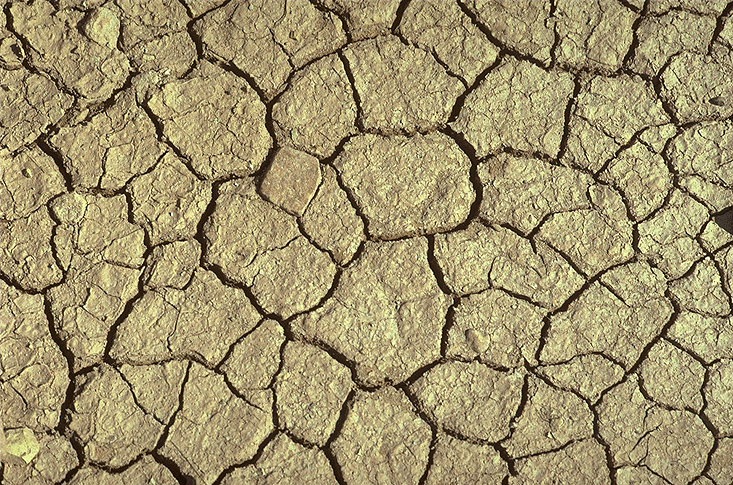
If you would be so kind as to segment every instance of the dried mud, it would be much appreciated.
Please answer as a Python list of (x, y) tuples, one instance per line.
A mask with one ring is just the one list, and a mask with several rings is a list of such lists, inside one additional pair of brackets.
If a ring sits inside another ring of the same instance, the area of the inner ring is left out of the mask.
[(68, 0), (0, 1), (0, 483), (5, 484), (335, 484), (732, 484), (733, 474), (733, 2), (685, 0), (290, 0)]

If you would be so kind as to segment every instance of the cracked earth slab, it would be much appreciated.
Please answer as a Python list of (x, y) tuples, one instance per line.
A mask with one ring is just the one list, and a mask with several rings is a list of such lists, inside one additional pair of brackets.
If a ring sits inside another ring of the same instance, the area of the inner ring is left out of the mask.
[(61, 0), (57, 2), (0, 0), (0, 484), (259, 484), (627, 484), (636, 483), (728, 485), (733, 482), (733, 121), (733, 5), (727, 1), (663, 0), (289, 0)]

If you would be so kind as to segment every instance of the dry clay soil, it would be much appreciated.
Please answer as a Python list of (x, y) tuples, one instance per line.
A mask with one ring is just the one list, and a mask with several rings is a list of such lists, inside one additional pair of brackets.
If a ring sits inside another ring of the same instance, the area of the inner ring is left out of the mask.
[(243, 0), (0, 2), (0, 400), (3, 485), (246, 484), (731, 484), (733, 477), (733, 114), (733, 4), (717, 1), (667, 0), (440, 1)]

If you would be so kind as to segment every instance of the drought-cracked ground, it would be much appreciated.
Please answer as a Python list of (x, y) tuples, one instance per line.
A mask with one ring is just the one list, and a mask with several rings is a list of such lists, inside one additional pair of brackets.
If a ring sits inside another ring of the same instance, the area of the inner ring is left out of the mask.
[(733, 70), (733, 3), (689, 0), (385, 1), (104, 0), (0, 2), (0, 408), (4, 436), (2, 484), (462, 484), (730, 484), (733, 480)]

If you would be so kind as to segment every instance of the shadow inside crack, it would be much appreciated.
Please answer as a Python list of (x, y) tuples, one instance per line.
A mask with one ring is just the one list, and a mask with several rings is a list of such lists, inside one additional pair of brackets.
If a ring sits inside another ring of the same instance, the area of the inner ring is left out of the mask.
[(730, 207), (723, 212), (719, 214), (714, 217), (714, 221), (719, 227), (723, 229), (729, 233), (733, 234), (733, 207)]

